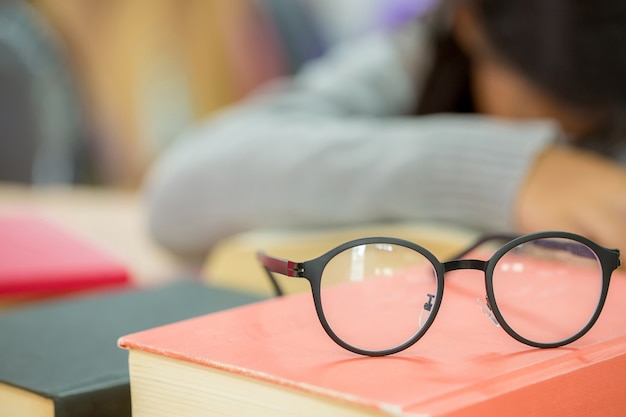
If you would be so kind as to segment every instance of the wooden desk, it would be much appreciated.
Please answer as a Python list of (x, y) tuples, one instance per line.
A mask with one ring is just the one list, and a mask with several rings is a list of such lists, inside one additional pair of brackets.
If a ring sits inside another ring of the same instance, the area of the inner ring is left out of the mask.
[(156, 245), (151, 239), (147, 229), (140, 195), (121, 190), (68, 187), (29, 188), (0, 183), (0, 213), (29, 211), (43, 214), (99, 245), (127, 265), (139, 285), (157, 284), (180, 277), (191, 270), (195, 274), (203, 274), (207, 283), (270, 295), (271, 289), (264, 272), (256, 259), (256, 250), (262, 249), (273, 255), (293, 259), (303, 260), (317, 256), (336, 245), (357, 237), (387, 235), (412, 240), (428, 248), (443, 259), (464, 247), (477, 237), (477, 232), (461, 228), (434, 224), (419, 224), (407, 223), (323, 229), (257, 230), (232, 236), (217, 244), (206, 260), (191, 260), (179, 258)]
[(140, 286), (155, 285), (179, 278), (188, 270), (194, 267), (190, 261), (178, 258), (155, 244), (151, 239), (146, 227), (140, 195), (126, 191), (96, 188), (64, 187), (46, 187), (36, 188), (0, 183), (0, 213), (20, 213), (31, 212), (45, 216), (99, 246), (127, 265), (136, 283)]

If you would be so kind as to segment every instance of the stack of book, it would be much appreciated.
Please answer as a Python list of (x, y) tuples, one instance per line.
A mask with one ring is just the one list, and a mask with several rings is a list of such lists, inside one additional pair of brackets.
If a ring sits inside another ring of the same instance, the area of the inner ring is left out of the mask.
[(260, 300), (260, 296), (204, 285), (182, 275), (172, 284), (138, 288), (126, 265), (98, 245), (45, 217), (31, 213), (5, 213), (0, 218), (0, 303), (4, 308), (0, 313), (0, 417), (113, 417), (130, 416), (131, 410), (127, 355), (117, 347), (116, 341), (121, 335)]

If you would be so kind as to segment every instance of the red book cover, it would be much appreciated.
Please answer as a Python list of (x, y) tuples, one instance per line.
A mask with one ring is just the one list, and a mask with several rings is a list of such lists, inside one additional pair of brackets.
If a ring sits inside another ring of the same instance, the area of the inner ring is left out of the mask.
[(2, 215), (0, 219), (0, 297), (43, 296), (111, 286), (121, 286), (127, 284), (130, 280), (129, 272), (125, 266), (103, 250), (48, 219), (34, 215)]
[[(415, 345), (399, 353), (381, 357), (364, 357), (342, 349), (329, 338), (320, 325), (310, 292), (287, 296), (167, 325), (122, 337), (117, 343), (128, 350), (132, 361), (134, 352), (186, 363), (210, 372), (224, 372), (269, 385), (278, 390), (289, 390), (314, 397), (314, 401), (349, 404), (367, 415), (420, 416), (604, 416), (626, 416), (626, 379), (624, 375), (626, 368), (626, 302), (626, 276), (620, 272), (613, 273), (607, 300), (599, 320), (591, 330), (579, 340), (560, 348), (541, 349), (528, 346), (516, 341), (484, 315), (476, 301), (485, 295), (483, 272), (462, 270), (447, 273), (442, 305), (430, 329)], [(381, 297), (380, 305), (371, 306), (374, 311), (384, 312), (412, 303), (410, 291), (395, 291), (396, 298)], [(552, 319), (551, 306), (537, 303), (537, 319)], [(384, 294), (380, 283), (373, 281), (365, 286)], [(217, 401), (208, 390), (198, 397), (208, 396), (207, 404)], [(167, 396), (176, 390), (165, 388), (158, 394)], [(137, 416), (152, 415), (137, 408)], [(168, 377), (156, 383), (147, 385), (168, 384)], [(131, 392), (135, 369), (131, 366)], [(351, 324), (357, 325), (355, 318), (350, 316)], [(200, 377), (193, 384), (200, 385)], [(372, 335), (373, 340), (382, 335)]]

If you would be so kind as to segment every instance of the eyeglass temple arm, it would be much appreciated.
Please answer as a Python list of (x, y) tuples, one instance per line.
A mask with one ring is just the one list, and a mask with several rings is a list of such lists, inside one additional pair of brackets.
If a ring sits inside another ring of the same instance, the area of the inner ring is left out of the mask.
[(279, 297), (285, 294), (273, 274), (276, 273), (291, 277), (302, 277), (303, 271), (302, 264), (280, 258), (273, 257), (261, 252), (257, 252), (257, 258), (264, 268), (271, 282), (275, 292)]

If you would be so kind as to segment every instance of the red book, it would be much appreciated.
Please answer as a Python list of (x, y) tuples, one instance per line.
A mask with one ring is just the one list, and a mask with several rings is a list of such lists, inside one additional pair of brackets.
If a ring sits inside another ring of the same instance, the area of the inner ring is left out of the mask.
[[(603, 313), (594, 327), (579, 340), (560, 348), (540, 349), (527, 346), (513, 339), (486, 317), (475, 301), (485, 295), (483, 272), (463, 270), (446, 273), (445, 289), (441, 308), (426, 335), (410, 348), (394, 355), (379, 357), (360, 356), (341, 348), (328, 337), (318, 321), (310, 292), (287, 296), (171, 324), (122, 337), (118, 344), (129, 351), (129, 366), (134, 417), (186, 415), (186, 411), (200, 415), (277, 416), (331, 415), (336, 416), (520, 416), (626, 416), (626, 379), (624, 375), (626, 368), (626, 275), (614, 272)], [(382, 312), (411, 302), (407, 291), (397, 291), (397, 300), (382, 299), (372, 309)], [(551, 306), (538, 304), (537, 315), (547, 317), (551, 314)], [(378, 283), (371, 281), (368, 290), (379, 291)]]
[(0, 299), (40, 297), (89, 289), (126, 285), (130, 280), (129, 272), (124, 265), (100, 248), (47, 219), (29, 215), (3, 215), (0, 219)]

